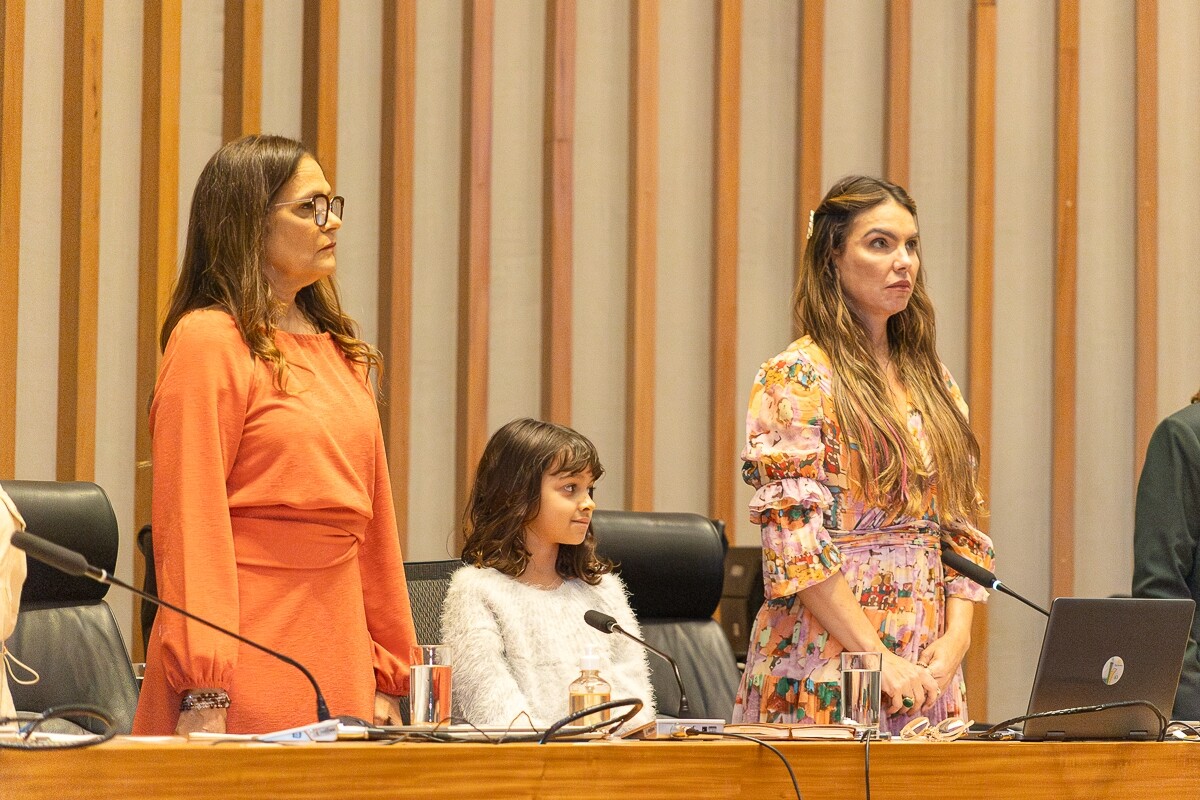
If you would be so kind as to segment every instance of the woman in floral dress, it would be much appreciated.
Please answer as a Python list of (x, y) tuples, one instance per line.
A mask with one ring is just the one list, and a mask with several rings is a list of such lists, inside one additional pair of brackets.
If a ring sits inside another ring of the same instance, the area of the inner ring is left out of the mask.
[(824, 723), (840, 721), (840, 653), (845, 650), (882, 652), (883, 730), (897, 731), (918, 712), (936, 721), (966, 714), (961, 664), (969, 646), (974, 603), (986, 599), (984, 589), (942, 566), (940, 551), (945, 546), (988, 568), (993, 558), (990, 539), (975, 526), (983, 508), (977, 478), (979, 451), (959, 388), (937, 357), (933, 311), (922, 270), (915, 204), (902, 187), (878, 179), (854, 176), (835, 184), (813, 214), (793, 305), (799, 339), (762, 365), (750, 394), (743, 474), (756, 491), (749, 513), (762, 530), (765, 603), (759, 611), (734, 712), (735, 721)]

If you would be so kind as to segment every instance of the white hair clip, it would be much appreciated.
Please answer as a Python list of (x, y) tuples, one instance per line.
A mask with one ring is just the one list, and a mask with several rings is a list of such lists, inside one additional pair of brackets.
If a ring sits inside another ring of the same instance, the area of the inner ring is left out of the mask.
[(813, 233), (815, 213), (815, 210), (810, 210), (806, 238), (806, 240), (811, 240)]

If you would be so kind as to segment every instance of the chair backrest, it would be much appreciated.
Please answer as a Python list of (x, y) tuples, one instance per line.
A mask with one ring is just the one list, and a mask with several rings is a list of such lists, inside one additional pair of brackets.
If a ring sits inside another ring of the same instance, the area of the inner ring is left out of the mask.
[[(33, 685), (11, 685), (17, 710), (38, 711), (55, 706), (87, 704), (98, 706), (111, 714), (118, 734), (131, 731), (138, 690), (127, 649), (112, 611), (103, 599), (109, 586), (83, 578), (71, 577), (29, 558), (27, 579), (22, 591), (21, 608), (15, 632), (7, 644), (12, 653), (39, 673), (42, 678)], [(119, 539), (117, 521), (108, 498), (98, 485), (79, 482), (5, 481), (1, 483), (25, 519), (27, 531), (83, 554), (89, 563), (111, 572), (115, 568)]]
[[(721, 599), (726, 545), (723, 523), (695, 514), (596, 510), (592, 525), (599, 553), (614, 562), (629, 591), (631, 603), (647, 642), (671, 655), (678, 664), (693, 717), (729, 719), (740, 676), (730, 644), (719, 624), (711, 618)], [(680, 697), (670, 666), (653, 654), (649, 656), (656, 699), (660, 713), (674, 714)]]
[(440, 561), (406, 562), (404, 566), (416, 634), (419, 644), (436, 644), (441, 642), (441, 620), (442, 608), (453, 573), (464, 564), (461, 560), (455, 559)]

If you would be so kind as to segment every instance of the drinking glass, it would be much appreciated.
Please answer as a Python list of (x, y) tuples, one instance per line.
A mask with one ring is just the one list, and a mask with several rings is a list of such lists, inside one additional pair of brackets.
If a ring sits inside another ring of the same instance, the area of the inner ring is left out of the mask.
[(842, 723), (853, 725), (861, 730), (878, 730), (880, 721), (882, 653), (877, 652), (842, 652), (841, 657)]
[(449, 646), (442, 644), (415, 645), (411, 648), (410, 697), (411, 723), (415, 725), (435, 725), (450, 721), (451, 716), (451, 655)]

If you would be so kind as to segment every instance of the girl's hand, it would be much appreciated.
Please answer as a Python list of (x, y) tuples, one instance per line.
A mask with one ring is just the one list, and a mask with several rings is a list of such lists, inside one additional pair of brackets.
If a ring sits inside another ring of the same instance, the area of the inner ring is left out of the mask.
[(970, 643), (969, 635), (949, 629), (943, 636), (933, 641), (920, 655), (917, 663), (926, 667), (937, 683), (940, 693), (946, 691), (967, 652)]
[(226, 733), (227, 708), (212, 708), (210, 709), (195, 709), (181, 712), (175, 730), (175, 734), (185, 736), (192, 732)]
[(401, 725), (402, 721), (397, 697), (377, 691), (375, 695), (374, 710), (374, 725)]

